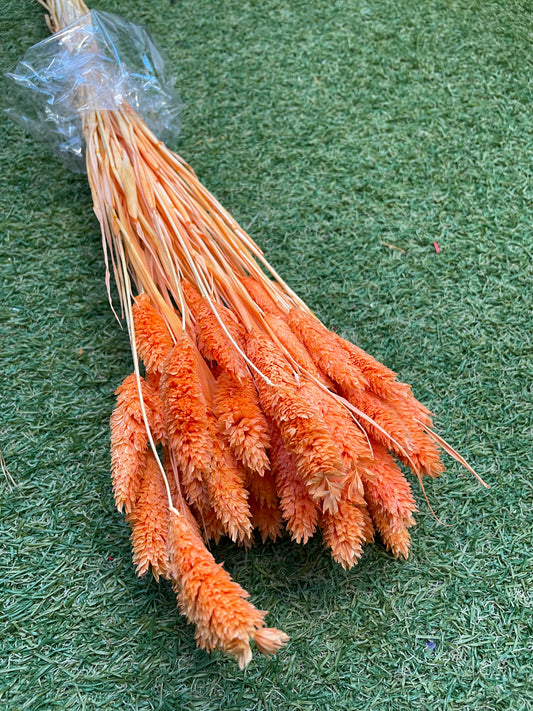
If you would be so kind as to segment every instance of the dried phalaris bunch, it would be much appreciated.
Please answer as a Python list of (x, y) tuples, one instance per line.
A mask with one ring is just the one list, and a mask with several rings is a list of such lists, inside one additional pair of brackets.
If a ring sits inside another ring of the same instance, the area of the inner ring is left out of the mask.
[[(132, 345), (134, 370), (117, 390), (117, 404), (111, 419), (112, 478), (117, 508), (124, 510), (132, 529), (133, 560), (140, 576), (148, 572), (172, 581), (181, 611), (196, 628), (197, 643), (208, 650), (220, 649), (234, 656), (242, 668), (251, 660), (251, 641), (265, 655), (273, 654), (289, 640), (283, 632), (265, 626), (265, 614), (250, 603), (247, 594), (216, 561), (205, 543), (226, 536), (239, 545), (252, 546), (256, 530), (263, 540), (279, 538), (285, 529), (297, 543), (305, 543), (319, 530), (334, 560), (350, 569), (377, 534), (393, 556), (407, 558), (416, 503), (399, 463), (409, 466), (418, 479), (443, 473), (439, 447), (467, 465), (432, 429), (430, 413), (393, 372), (365, 352), (327, 329), (270, 266), (259, 248), (195, 176), (193, 170), (154, 135), (136, 112), (124, 102), (117, 110), (93, 110), (83, 115), (87, 170), (96, 214), (100, 222), (108, 274), (113, 271)], [(54, 31), (88, 10), (80, 0), (43, 0)]]

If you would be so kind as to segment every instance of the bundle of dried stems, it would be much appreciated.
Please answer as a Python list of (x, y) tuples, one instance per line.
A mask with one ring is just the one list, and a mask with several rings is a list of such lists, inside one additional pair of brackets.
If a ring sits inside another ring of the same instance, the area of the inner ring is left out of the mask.
[[(376, 532), (393, 555), (407, 557), (416, 507), (410, 486), (396, 460), (408, 465), (420, 480), (423, 475), (436, 476), (443, 471), (438, 445), (469, 467), (433, 430), (429, 411), (413, 397), (410, 387), (397, 381), (394, 373), (359, 348), (326, 329), (276, 273), (247, 234), (198, 180), (190, 167), (152, 134), (140, 116), (125, 104), (115, 111), (96, 111), (83, 115), (87, 170), (97, 216), (101, 225), (108, 275), (113, 270), (132, 344), (134, 371), (117, 390), (117, 405), (111, 419), (112, 474), (116, 503), (131, 524), (135, 564), (140, 576), (149, 571), (172, 581), (182, 611), (195, 626), (199, 646), (227, 651), (244, 667), (251, 658), (251, 639), (266, 656), (272, 654), (289, 639), (283, 632), (263, 627), (265, 614), (247, 600), (248, 595), (213, 558), (205, 542), (225, 535), (241, 545), (251, 546), (255, 528), (264, 540), (277, 538), (285, 528), (296, 542), (306, 543), (318, 528), (334, 559), (346, 568), (353, 566)], [(88, 11), (82, 0), (44, 0), (51, 31), (58, 31)]]

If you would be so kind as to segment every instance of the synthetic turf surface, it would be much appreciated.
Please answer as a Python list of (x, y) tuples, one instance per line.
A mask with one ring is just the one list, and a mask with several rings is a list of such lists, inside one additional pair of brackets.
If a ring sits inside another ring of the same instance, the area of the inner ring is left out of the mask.
[[(436, 414), (439, 431), (461, 451), (493, 487), (488, 492), (449, 458), (446, 476), (426, 484), (429, 501), (446, 526), (436, 522), (416, 485), (420, 509), (409, 561), (395, 561), (378, 545), (370, 545), (358, 566), (346, 574), (330, 560), (318, 539), (301, 548), (286, 540), (245, 552), (225, 543), (214, 553), (292, 641), (273, 661), (256, 657), (244, 673), (218, 652), (210, 656), (195, 648), (192, 628), (179, 616), (169, 584), (137, 579), (131, 563), (128, 527), (113, 507), (109, 481), (108, 424), (116, 387), (131, 368), (129, 344), (107, 305), (98, 230), (84, 176), (71, 175), (40, 145), (3, 117), (0, 121), (1, 159), (0, 448), (17, 486), (1, 483), (0, 538), (0, 708), (11, 710), (93, 709), (296, 710), (533, 709), (531, 641), (533, 615), (532, 564), (532, 221), (532, 7), (529, 2), (376, 0), (243, 2), (102, 0), (97, 6), (146, 23), (167, 53), (185, 106), (183, 129), (176, 146), (205, 183), (249, 230), (284, 277), (325, 322), (394, 368)], [(31, 44), (48, 36), (38, 4), (27, 0), (4, 0), (0, 14), (4, 72)]]

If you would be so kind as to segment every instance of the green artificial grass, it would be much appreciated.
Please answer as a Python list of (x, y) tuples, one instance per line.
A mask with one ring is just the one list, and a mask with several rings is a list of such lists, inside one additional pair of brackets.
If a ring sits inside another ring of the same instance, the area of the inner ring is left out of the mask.
[[(99, 234), (85, 177), (72, 174), (16, 125), (1, 117), (0, 449), (16, 485), (1, 480), (0, 526), (0, 708), (12, 711), (119, 709), (407, 711), (413, 709), (532, 710), (533, 706), (531, 647), (533, 612), (531, 541), (533, 531), (532, 312), (532, 6), (523, 0), (421, 0), (174, 1), (100, 0), (96, 6), (145, 23), (167, 53), (185, 107), (182, 133), (175, 145), (205, 183), (251, 233), (286, 280), (327, 324), (394, 368), (435, 413), (438, 428), (492, 486), (488, 492), (448, 457), (446, 475), (425, 485), (429, 501), (446, 526), (436, 521), (415, 484), (420, 510), (409, 561), (394, 561), (379, 544), (368, 546), (359, 565), (347, 573), (334, 564), (318, 539), (302, 548), (286, 540), (244, 551), (224, 542), (213, 551), (260, 608), (269, 610), (268, 622), (289, 633), (292, 642), (271, 661), (255, 656), (246, 672), (218, 653), (208, 655), (194, 646), (193, 630), (178, 613), (169, 584), (137, 579), (131, 561), (128, 526), (113, 507), (109, 475), (108, 424), (117, 385), (131, 370), (130, 344), (108, 307)], [(6, 72), (29, 46), (48, 35), (39, 5), (31, 0), (5, 0), (0, 11), (1, 69)]]

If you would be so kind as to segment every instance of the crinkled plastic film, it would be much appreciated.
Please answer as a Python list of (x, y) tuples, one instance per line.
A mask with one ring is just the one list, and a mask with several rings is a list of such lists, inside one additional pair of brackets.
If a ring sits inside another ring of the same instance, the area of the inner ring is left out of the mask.
[(170, 80), (166, 76), (162, 56), (147, 31), (140, 26), (111, 14), (98, 11), (91, 11), (63, 30), (30, 48), (12, 72), (8, 74), (9, 86), (6, 112), (35, 137), (48, 142), (54, 150), (73, 171), (81, 172), (85, 171), (84, 155), (83, 114), (96, 110), (116, 110), (125, 102), (141, 115), (151, 129), (161, 140), (168, 142), (178, 135), (180, 128), (181, 103)]

